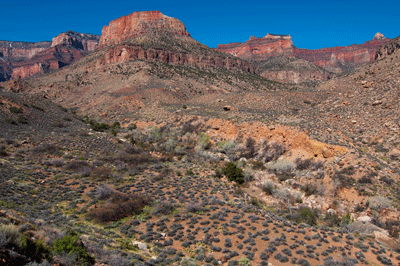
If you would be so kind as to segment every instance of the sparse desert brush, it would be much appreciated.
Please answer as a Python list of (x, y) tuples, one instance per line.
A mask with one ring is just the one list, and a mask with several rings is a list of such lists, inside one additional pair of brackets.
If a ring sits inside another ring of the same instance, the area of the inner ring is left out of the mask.
[(278, 160), (274, 162), (270, 163), (266, 165), (267, 169), (274, 171), (277, 173), (290, 173), (296, 166), (296, 164), (295, 163), (291, 161), (286, 159), (281, 159), (283, 160)]
[(186, 207), (186, 210), (189, 212), (195, 213), (198, 212), (205, 210), (204, 209), (201, 203), (195, 202), (189, 202)]
[(99, 207), (90, 210), (88, 216), (94, 220), (98, 223), (104, 223), (112, 221), (117, 221), (133, 214), (140, 214), (145, 206), (151, 203), (151, 200), (149, 196), (137, 193), (130, 195), (122, 193), (116, 192), (111, 195), (106, 202)]
[(53, 159), (44, 161), (43, 164), (49, 166), (61, 167), (64, 166), (65, 162), (64, 159), (60, 158), (58, 159)]
[(268, 195), (273, 195), (275, 188), (276, 190), (276, 186), (273, 182), (269, 180), (270, 181), (267, 181), (263, 183), (261, 188), (263, 192), (264, 192)]
[(269, 162), (270, 161), (279, 159), (279, 157), (285, 153), (287, 149), (286, 145), (279, 143), (275, 142), (269, 143), (269, 141), (265, 139), (261, 142), (257, 157), (261, 160), (265, 162)]
[(163, 201), (158, 203), (154, 206), (152, 213), (153, 214), (157, 216), (163, 215), (167, 215), (171, 214), (174, 209), (174, 208), (173, 204), (167, 201)]
[(91, 177), (101, 180), (106, 180), (112, 177), (112, 172), (111, 168), (101, 166), (103, 167), (93, 168), (91, 171)]
[(312, 159), (308, 159), (296, 158), (295, 162), (296, 164), (296, 169), (299, 170), (304, 170), (308, 169), (311, 165), (312, 161)]
[(62, 153), (60, 147), (59, 147), (54, 144), (50, 144), (46, 143), (44, 144), (36, 147), (32, 149), (32, 152), (37, 153), (47, 153), (52, 155), (61, 156)]

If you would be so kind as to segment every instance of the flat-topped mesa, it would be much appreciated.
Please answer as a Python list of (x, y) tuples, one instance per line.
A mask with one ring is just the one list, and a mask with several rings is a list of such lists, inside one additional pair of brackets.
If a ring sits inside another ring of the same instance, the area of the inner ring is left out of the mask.
[(80, 50), (89, 52), (94, 50), (97, 46), (99, 42), (100, 38), (100, 36), (99, 35), (89, 34), (80, 33), (71, 31), (67, 31), (53, 38), (52, 41), (51, 47), (53, 47), (59, 45), (68, 45)]
[(164, 15), (159, 11), (146, 11), (142, 12), (135, 12), (129, 15), (121, 17), (110, 22), (108, 26), (103, 26), (100, 42), (100, 47), (103, 47), (117, 43), (135, 36), (143, 35), (153, 31), (168, 32), (183, 36), (191, 36), (186, 30), (185, 25), (180, 21), (178, 19), (169, 17)]

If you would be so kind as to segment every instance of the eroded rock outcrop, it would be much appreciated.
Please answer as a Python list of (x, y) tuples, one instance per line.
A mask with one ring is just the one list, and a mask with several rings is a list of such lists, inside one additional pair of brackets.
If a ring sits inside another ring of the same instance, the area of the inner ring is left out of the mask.
[(178, 35), (187, 36), (191, 36), (186, 30), (185, 25), (180, 21), (178, 19), (169, 17), (164, 15), (159, 11), (147, 11), (143, 12), (135, 12), (129, 15), (121, 17), (110, 22), (108, 26), (103, 26), (100, 45), (102, 47), (117, 43), (123, 40), (129, 39), (130, 37), (148, 34), (150, 31), (155, 29), (160, 31), (173, 33)]
[(94, 50), (97, 46), (98, 45), (100, 40), (100, 36), (99, 35), (89, 34), (85, 34), (71, 31), (67, 31), (67, 32), (61, 34), (53, 38), (51, 46), (52, 47), (59, 45), (68, 45), (80, 50), (89, 52)]
[(34, 43), (24, 42), (20, 42), (0, 41), (0, 59), (2, 62), (0, 65), (0, 81), (5, 81), (9, 79), (14, 79), (23, 78), (34, 75), (38, 73), (45, 73), (52, 69), (58, 69), (74, 62), (78, 60), (97, 47), (100, 39), (99, 35), (76, 33), (78, 32), (68, 31), (53, 38), (52, 42), (46, 41)]
[(376, 60), (382, 59), (400, 49), (400, 37), (398, 37), (396, 38), (391, 40), (384, 45), (379, 48), (376, 52), (375, 57)]
[(249, 40), (244, 43), (231, 43), (225, 45), (221, 44), (217, 46), (216, 50), (227, 53), (245, 59), (258, 60), (262, 60), (275, 55), (292, 54), (294, 48), (292, 40), (290, 35), (277, 35), (268, 33), (267, 35), (261, 38), (257, 38), (252, 35)]

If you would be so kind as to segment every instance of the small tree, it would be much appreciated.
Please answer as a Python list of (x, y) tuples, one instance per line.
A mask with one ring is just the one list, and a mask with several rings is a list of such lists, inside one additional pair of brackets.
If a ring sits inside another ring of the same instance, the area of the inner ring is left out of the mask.
[(245, 183), (244, 182), (244, 177), (243, 170), (235, 165), (233, 162), (229, 162), (222, 171), (223, 174), (227, 177), (229, 181), (234, 181), (239, 184)]

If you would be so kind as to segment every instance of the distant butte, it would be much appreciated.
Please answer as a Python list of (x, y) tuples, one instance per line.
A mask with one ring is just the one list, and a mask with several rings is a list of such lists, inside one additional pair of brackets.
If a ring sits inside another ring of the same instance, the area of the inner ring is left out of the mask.
[(108, 26), (103, 26), (100, 43), (100, 47), (108, 46), (130, 38), (130, 37), (148, 34), (150, 31), (157, 30), (164, 32), (170, 32), (184, 36), (190, 36), (184, 24), (176, 18), (172, 18), (162, 14), (160, 11), (146, 11), (142, 12), (135, 12), (129, 15), (121, 17), (110, 22)]

